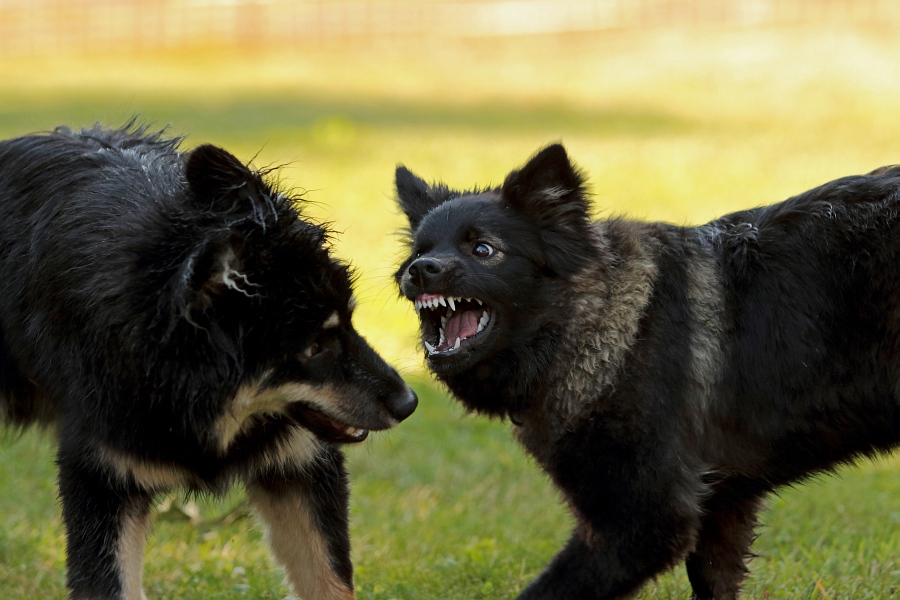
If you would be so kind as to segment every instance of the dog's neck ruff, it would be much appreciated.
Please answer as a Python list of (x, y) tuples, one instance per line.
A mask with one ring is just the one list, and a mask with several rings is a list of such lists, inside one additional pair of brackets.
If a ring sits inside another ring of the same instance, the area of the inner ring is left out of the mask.
[[(570, 424), (578, 419), (597, 397), (613, 387), (629, 351), (637, 339), (641, 319), (649, 305), (651, 293), (658, 271), (653, 248), (655, 240), (630, 229), (627, 224), (617, 221), (595, 223), (596, 238), (604, 255), (612, 255), (614, 261), (591, 265), (574, 277), (560, 314), (570, 315), (566, 323), (564, 347), (570, 349), (568, 354), (559, 356), (549, 374), (545, 391), (547, 407), (558, 415), (564, 423)], [(616, 229), (614, 243), (609, 239), (612, 227)]]

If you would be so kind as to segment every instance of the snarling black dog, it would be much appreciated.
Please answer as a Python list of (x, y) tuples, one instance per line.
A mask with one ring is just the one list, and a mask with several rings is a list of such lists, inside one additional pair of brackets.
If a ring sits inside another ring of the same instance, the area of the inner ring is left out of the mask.
[(415, 395), (354, 329), (350, 321), (354, 306), (348, 267), (328, 255), (327, 230), (301, 217), (296, 198), (285, 196), (223, 149), (208, 145), (179, 153), (179, 141), (135, 127), (109, 131), (97, 126), (76, 133), (62, 127), (49, 134), (25, 136), (0, 143), (0, 415), (15, 425), (54, 424), (59, 436), (59, 489), (67, 535), (67, 582), (73, 600), (141, 599), (142, 556), (153, 494), (175, 487), (218, 494), (238, 479), (246, 484), (251, 502), (268, 524), (271, 543), (294, 591), (304, 599), (348, 599), (354, 597), (348, 533), (348, 490), (343, 458), (336, 445), (362, 441), (370, 430), (388, 429), (409, 415), (417, 405)]
[(900, 431), (900, 167), (840, 179), (776, 205), (735, 213), (698, 228), (620, 220), (591, 221), (583, 180), (560, 145), (552, 145), (507, 177), (501, 188), (457, 193), (441, 185), (430, 186), (400, 166), (396, 179), (399, 202), (411, 225), (411, 254), (396, 274), (403, 295), (416, 304), (429, 367), (469, 409), (510, 418), (518, 438), (559, 487), (578, 522), (573, 537), (540, 577), (523, 592), (521, 599), (604, 599), (630, 596), (651, 577), (684, 559), (696, 598), (735, 598), (739, 593), (761, 498), (776, 488), (859, 457), (898, 446)]

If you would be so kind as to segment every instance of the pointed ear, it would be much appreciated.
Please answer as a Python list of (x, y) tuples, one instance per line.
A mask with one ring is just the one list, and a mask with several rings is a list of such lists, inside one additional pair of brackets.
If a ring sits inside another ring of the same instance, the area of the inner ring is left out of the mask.
[(190, 188), (197, 198), (214, 198), (223, 196), (232, 190), (234, 186), (253, 178), (253, 174), (234, 156), (222, 148), (208, 144), (204, 144), (191, 151), (188, 157), (185, 169), (185, 174)]
[(216, 212), (236, 213), (249, 213), (258, 219), (264, 219), (262, 207), (272, 208), (271, 191), (259, 174), (252, 171), (234, 156), (222, 148), (206, 143), (194, 149), (188, 156), (185, 168), (185, 175), (190, 189), (198, 205)]
[(562, 144), (554, 144), (543, 149), (533, 156), (526, 165), (508, 175), (501, 189), (502, 199), (514, 209), (526, 216), (539, 228), (548, 265), (562, 277), (571, 277), (598, 255), (591, 236), (590, 204), (586, 198), (585, 182), (581, 174), (571, 163)]
[(408, 218), (411, 230), (415, 230), (423, 218), (434, 208), (446, 199), (446, 189), (441, 186), (434, 189), (423, 180), (415, 175), (404, 166), (400, 164), (396, 170), (395, 179), (398, 201), (400, 207)]

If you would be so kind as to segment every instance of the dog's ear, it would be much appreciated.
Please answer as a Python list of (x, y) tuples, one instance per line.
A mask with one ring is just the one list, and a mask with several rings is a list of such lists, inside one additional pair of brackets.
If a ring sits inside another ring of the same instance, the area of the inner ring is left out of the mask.
[(197, 206), (217, 213), (250, 214), (261, 218), (260, 205), (266, 204), (271, 208), (271, 201), (264, 200), (271, 195), (271, 191), (259, 175), (221, 147), (206, 144), (198, 147), (191, 151), (185, 164), (185, 176)]
[(172, 281), (175, 316), (184, 318), (199, 327), (206, 328), (206, 313), (220, 305), (222, 300), (229, 296), (253, 298), (261, 293), (251, 273), (246, 272), (245, 261), (248, 241), (245, 230), (264, 229), (274, 209), (271, 199), (272, 191), (258, 175), (225, 150), (214, 145), (202, 145), (193, 150), (187, 158), (185, 166), (185, 175), (192, 197), (189, 201), (207, 217), (222, 221), (222, 227), (209, 228), (204, 238), (196, 241), (196, 246), (184, 257)]
[(531, 158), (521, 169), (513, 171), (508, 175), (501, 189), (501, 198), (514, 209), (528, 217), (539, 228), (548, 265), (562, 277), (571, 277), (597, 256), (597, 250), (593, 243), (591, 234), (590, 205), (586, 196), (585, 183), (583, 177), (570, 161), (563, 146), (555, 143), (543, 149)]
[(431, 187), (423, 180), (415, 175), (403, 165), (399, 165), (396, 170), (395, 178), (398, 200), (398, 204), (409, 220), (410, 229), (414, 231), (425, 216), (434, 208), (447, 199), (449, 195), (443, 186)]

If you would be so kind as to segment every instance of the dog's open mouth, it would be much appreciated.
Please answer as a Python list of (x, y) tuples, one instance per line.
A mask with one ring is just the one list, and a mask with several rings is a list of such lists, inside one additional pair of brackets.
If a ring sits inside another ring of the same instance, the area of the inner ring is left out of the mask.
[(475, 344), (492, 328), (494, 321), (491, 309), (484, 304), (482, 300), (475, 298), (445, 296), (437, 294), (422, 294), (413, 301), (425, 327), (423, 329), (423, 342), (430, 355), (452, 354), (469, 345)]
[(361, 442), (367, 438), (369, 430), (346, 424), (306, 404), (294, 408), (293, 417), (322, 440), (335, 443), (356, 443)]

